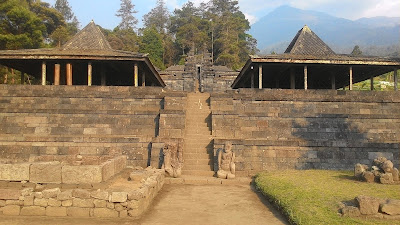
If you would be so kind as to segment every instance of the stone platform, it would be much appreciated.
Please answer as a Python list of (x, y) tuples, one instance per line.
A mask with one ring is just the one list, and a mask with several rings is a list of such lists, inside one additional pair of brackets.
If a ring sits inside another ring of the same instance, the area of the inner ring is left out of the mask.
[(174, 178), (166, 177), (165, 180), (165, 184), (179, 184), (200, 185), (208, 185), (206, 184), (215, 185), (250, 185), (252, 182), (252, 178), (246, 177), (238, 177), (234, 179), (221, 179), (214, 177), (197, 176), (185, 175), (181, 176), (183, 177), (178, 178)]

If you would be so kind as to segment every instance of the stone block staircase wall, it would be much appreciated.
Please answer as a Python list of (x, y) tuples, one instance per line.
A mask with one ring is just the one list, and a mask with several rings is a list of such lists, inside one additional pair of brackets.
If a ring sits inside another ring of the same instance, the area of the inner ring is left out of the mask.
[(209, 101), (210, 94), (205, 93), (188, 93), (187, 99), (185, 132), (184, 139), (184, 162), (183, 175), (210, 176), (214, 176), (213, 167), (213, 142), (211, 134), (211, 113)]
[(83, 155), (86, 159), (96, 161), (103, 155), (126, 155), (128, 159), (128, 165), (147, 167), (149, 146), (157, 131), (161, 102), (164, 96), (161, 88), (144, 87), (146, 88), (122, 87), (48, 86), (16, 86), (0, 85), (0, 159), (2, 163), (26, 162), (34, 158), (41, 157), (40, 161), (52, 161), (55, 155), (69, 157), (73, 155)]

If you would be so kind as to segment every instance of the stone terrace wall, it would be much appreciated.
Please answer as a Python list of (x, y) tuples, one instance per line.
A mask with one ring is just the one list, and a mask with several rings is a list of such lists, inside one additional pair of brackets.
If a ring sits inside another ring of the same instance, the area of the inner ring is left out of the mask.
[(14, 86), (0, 85), (0, 163), (27, 162), (38, 156), (48, 158), (42, 161), (52, 161), (55, 155), (68, 157), (68, 155), (96, 156), (109, 155), (128, 155), (128, 165), (147, 167), (148, 159), (151, 142), (159, 133), (160, 112), (163, 107), (165, 95), (172, 97), (184, 97), (184, 93), (167, 92), (159, 88), (147, 87), (143, 88), (125, 87), (47, 86)]
[(378, 155), (383, 155), (393, 160), (398, 166), (399, 160), (400, 118), (400, 95), (396, 92), (370, 92), (314, 90), (258, 90), (240, 89), (239, 91), (223, 94), (212, 94), (211, 99), (213, 135), (215, 139), (214, 150), (222, 148), (225, 140), (232, 140), (237, 157), (236, 167), (239, 172), (246, 174), (262, 170), (299, 168), (300, 169), (316, 168), (325, 169), (352, 169), (356, 163), (367, 163)]

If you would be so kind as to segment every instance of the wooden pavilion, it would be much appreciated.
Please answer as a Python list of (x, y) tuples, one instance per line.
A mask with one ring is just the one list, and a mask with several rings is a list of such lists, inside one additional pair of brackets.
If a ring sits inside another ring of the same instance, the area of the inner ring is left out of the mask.
[(395, 90), (398, 90), (397, 83), (397, 71), (400, 66), (400, 58), (366, 57), (356, 57), (348, 55), (338, 55), (317, 36), (308, 26), (304, 26), (297, 34), (283, 55), (251, 56), (242, 70), (231, 86), (233, 89), (244, 88), (257, 88), (261, 89), (266, 88), (272, 89), (276, 88), (287, 89), (337, 89), (349, 86), (350, 91), (353, 89), (353, 84), (366, 80), (371, 79), (371, 88), (373, 91), (373, 78), (389, 72), (394, 71), (394, 80)]
[(8, 50), (0, 51), (0, 64), (17, 70), (21, 72), (21, 83), (24, 83), (24, 74), (27, 73), (41, 80), (42, 85), (52, 84), (53, 85), (86, 85), (90, 86), (94, 85), (111, 86), (159, 86), (164, 87), (165, 85), (158, 72), (145, 54), (122, 51), (112, 49), (105, 37), (97, 25), (92, 21), (61, 48), (46, 49), (12, 50)]

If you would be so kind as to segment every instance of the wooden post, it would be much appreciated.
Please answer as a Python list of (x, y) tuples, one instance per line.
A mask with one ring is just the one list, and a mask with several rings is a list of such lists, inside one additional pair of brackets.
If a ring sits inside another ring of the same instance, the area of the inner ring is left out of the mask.
[(290, 87), (291, 89), (295, 89), (296, 88), (295, 85), (295, 72), (294, 68), (291, 68), (290, 71)]
[(350, 86), (349, 87), (350, 90), (353, 90), (353, 68), (354, 67), (350, 66), (349, 73)]
[(374, 89), (374, 77), (371, 77), (370, 80), (370, 90), (373, 91)]
[(105, 67), (102, 63), (101, 70), (101, 86), (106, 86), (107, 84), (106, 74)]
[(23, 85), (24, 85), (25, 81), (25, 73), (21, 71), (21, 80), (20, 84)]
[(398, 91), (398, 79), (397, 74), (398, 68), (395, 68), (394, 73), (394, 90), (397, 91)]
[(252, 89), (254, 89), (255, 83), (255, 79), (254, 81), (255, 75), (253, 70), (251, 73), (251, 84), (250, 84)]
[(60, 64), (55, 64), (54, 71), (54, 85), (56, 86), (60, 85)]
[(92, 86), (92, 64), (90, 61), (88, 64), (88, 86)]
[(136, 62), (134, 65), (134, 86), (137, 87), (138, 87), (138, 82), (139, 84), (138, 79), (138, 66)]
[(332, 90), (336, 90), (336, 79), (335, 74), (332, 73), (331, 76), (331, 86)]
[(143, 72), (142, 75), (142, 87), (145, 87), (146, 85), (146, 81), (145, 79), (146, 75), (145, 77), (145, 72)]
[(67, 85), (69, 86), (73, 85), (72, 69), (72, 64), (68, 63), (67, 63), (66, 67), (66, 71)]
[(304, 90), (307, 90), (308, 88), (308, 67), (306, 66), (304, 66)]
[(263, 68), (261, 63), (259, 66), (259, 89), (263, 89)]
[(46, 64), (47, 63), (43, 61), (42, 64), (42, 78), (41, 82), (42, 80), (42, 85), (46, 85), (46, 74), (47, 76), (46, 72), (47, 74), (46, 68), (47, 70)]

